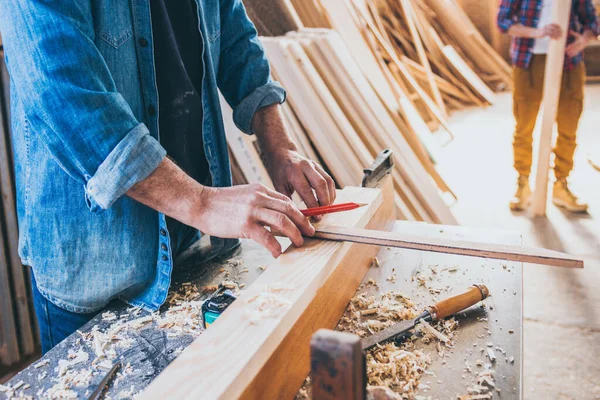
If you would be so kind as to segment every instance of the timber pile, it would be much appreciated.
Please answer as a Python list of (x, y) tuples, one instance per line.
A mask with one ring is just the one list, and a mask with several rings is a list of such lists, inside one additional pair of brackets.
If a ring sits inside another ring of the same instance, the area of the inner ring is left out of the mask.
[[(291, 135), (299, 145), (299, 152), (306, 157), (320, 161), (331, 174), (339, 187), (358, 184), (364, 167), (370, 165), (376, 154), (387, 147), (394, 151), (397, 165), (393, 173), (397, 216), (402, 219), (449, 224), (457, 224), (444, 199), (456, 197), (435, 168), (434, 147), (442, 140), (431, 133), (440, 126), (453, 138), (447, 122), (447, 112), (469, 106), (483, 106), (494, 102), (494, 92), (511, 85), (509, 66), (491, 48), (456, 4), (452, 1), (430, 0), (424, 2), (413, 0), (281, 0), (274, 1), (250, 0), (245, 3), (251, 16), (255, 21), (276, 79), (288, 90), (288, 100), (282, 108)], [(255, 138), (244, 135), (236, 128), (230, 115), (225, 111), (225, 122), (229, 145), (235, 160), (233, 169), (236, 183), (258, 182), (273, 187), (260, 159), (260, 151)]]

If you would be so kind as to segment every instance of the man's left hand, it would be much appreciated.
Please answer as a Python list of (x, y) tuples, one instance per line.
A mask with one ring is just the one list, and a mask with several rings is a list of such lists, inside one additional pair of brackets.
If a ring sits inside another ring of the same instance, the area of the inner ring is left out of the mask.
[[(591, 39), (588, 33), (589, 31), (584, 32), (584, 35), (574, 31), (570, 31), (570, 36), (574, 36), (575, 40), (567, 46), (565, 50), (567, 55), (572, 58), (576, 56), (584, 50), (588, 45)], [(593, 36), (593, 34), (590, 35)]]
[(263, 154), (265, 165), (272, 179), (275, 189), (279, 192), (289, 197), (295, 192), (297, 192), (308, 208), (313, 207), (333, 204), (336, 196), (335, 185), (333, 180), (318, 163), (303, 157), (296, 151), (288, 149), (280, 149), (279, 151)]

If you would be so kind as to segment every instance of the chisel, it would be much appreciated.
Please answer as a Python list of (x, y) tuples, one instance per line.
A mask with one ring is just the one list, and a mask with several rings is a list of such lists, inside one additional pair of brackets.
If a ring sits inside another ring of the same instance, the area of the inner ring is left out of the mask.
[(489, 291), (485, 285), (475, 284), (466, 292), (439, 302), (434, 305), (429, 307), (422, 313), (414, 319), (402, 321), (387, 328), (371, 336), (365, 338), (361, 340), (363, 350), (367, 350), (379, 344), (389, 341), (395, 341), (405, 337), (421, 320), (428, 322), (434, 322), (462, 311), (488, 297)]

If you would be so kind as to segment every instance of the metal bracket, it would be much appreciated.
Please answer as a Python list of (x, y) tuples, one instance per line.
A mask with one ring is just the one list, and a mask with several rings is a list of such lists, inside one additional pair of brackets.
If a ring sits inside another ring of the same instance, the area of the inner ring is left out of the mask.
[(390, 174), (394, 165), (393, 154), (392, 150), (386, 149), (379, 153), (370, 167), (363, 170), (364, 173), (361, 186), (367, 188), (373, 188), (377, 187), (379, 183), (386, 175)]

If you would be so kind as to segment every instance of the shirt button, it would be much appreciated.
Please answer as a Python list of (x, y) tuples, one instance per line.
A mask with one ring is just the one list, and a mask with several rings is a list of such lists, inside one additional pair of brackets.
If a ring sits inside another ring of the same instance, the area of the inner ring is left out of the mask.
[(151, 105), (150, 105), (147, 110), (149, 115), (152, 116), (156, 116), (156, 110), (155, 106)]
[(148, 41), (144, 38), (140, 38), (138, 41), (140, 46), (143, 47), (147, 47), (148, 45)]
[(166, 230), (161, 228), (160, 230), (160, 234), (163, 236), (166, 236), (167, 232), (165, 231)]
[(164, 251), (165, 251), (169, 248), (165, 245), (167, 244), (162, 243), (161, 245), (161, 249)]
[(167, 257), (169, 256), (163, 255), (162, 256), (162, 260), (164, 261), (168, 261), (169, 258)]

